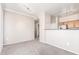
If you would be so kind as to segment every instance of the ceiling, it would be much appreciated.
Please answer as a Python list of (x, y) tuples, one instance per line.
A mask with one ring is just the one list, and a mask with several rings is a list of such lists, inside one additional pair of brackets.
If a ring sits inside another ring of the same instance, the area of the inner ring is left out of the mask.
[(60, 15), (66, 11), (64, 10), (70, 10), (72, 8), (76, 10), (77, 11), (79, 11), (79, 4), (77, 3), (6, 3), (5, 6), (5, 8), (15, 10), (19, 12), (21, 12), (27, 14), (32, 15), (36, 17), (37, 17), (37, 15), (41, 12), (46, 12), (52, 15)]

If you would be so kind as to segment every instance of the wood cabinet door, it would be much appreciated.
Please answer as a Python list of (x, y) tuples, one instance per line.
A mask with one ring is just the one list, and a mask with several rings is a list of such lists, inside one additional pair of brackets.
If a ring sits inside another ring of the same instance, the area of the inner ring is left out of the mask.
[(75, 27), (79, 27), (79, 21), (75, 21)]
[(70, 21), (72, 22), (68, 22), (68, 28), (73, 28), (74, 26), (74, 22)]

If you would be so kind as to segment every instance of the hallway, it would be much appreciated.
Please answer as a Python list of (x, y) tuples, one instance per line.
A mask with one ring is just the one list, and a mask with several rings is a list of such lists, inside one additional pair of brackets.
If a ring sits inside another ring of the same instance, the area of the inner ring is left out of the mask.
[(33, 41), (28, 41), (20, 43), (9, 45), (4, 46), (3, 48), (2, 55), (76, 55), (72, 53), (61, 49), (47, 44), (43, 43), (40, 42), (36, 40), (31, 40)]

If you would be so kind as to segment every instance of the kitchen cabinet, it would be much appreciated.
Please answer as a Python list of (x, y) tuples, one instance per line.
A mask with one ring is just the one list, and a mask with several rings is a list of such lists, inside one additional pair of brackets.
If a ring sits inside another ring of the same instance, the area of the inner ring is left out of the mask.
[(79, 27), (79, 20), (75, 21), (74, 20), (75, 26), (75, 27)]
[(79, 28), (79, 20), (73, 20), (71, 21), (61, 22), (59, 26), (61, 27), (62, 25), (66, 26), (66, 29), (78, 28)]

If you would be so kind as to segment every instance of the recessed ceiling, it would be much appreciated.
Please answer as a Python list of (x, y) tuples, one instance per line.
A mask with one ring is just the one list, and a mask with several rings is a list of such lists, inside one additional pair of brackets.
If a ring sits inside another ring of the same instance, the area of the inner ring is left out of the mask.
[[(77, 3), (21, 3), (23, 4), (19, 3), (7, 3), (5, 4), (6, 8), (15, 10), (21, 12), (34, 15), (35, 16), (36, 16), (41, 12), (43, 11), (48, 13), (52, 15), (59, 15), (64, 12), (64, 9), (68, 9), (72, 7), (73, 8), (79, 10), (79, 4)], [(63, 11), (63, 12), (62, 13), (62, 11)]]

